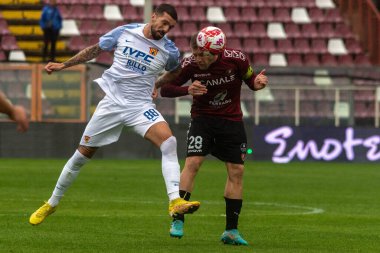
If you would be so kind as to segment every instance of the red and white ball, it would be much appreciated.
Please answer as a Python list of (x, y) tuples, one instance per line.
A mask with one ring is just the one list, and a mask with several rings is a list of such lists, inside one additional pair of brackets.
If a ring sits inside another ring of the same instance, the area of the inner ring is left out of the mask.
[(209, 26), (204, 28), (198, 33), (196, 41), (199, 48), (202, 50), (208, 51), (215, 54), (222, 52), (224, 50), (226, 43), (226, 37), (223, 31), (219, 28), (211, 26)]

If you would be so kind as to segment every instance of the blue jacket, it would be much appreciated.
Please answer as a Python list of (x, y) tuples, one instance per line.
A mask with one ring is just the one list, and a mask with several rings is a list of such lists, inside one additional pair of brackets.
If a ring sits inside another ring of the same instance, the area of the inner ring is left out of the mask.
[(50, 5), (45, 5), (43, 8), (40, 20), (40, 27), (43, 29), (49, 28), (50, 27), (54, 29), (52, 30), (60, 30), (62, 27), (62, 18), (58, 8)]

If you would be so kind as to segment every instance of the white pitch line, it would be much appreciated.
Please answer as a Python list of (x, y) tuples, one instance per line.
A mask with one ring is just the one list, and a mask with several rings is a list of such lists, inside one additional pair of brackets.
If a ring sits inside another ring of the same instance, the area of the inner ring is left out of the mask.
[[(249, 205), (260, 206), (269, 206), (282, 208), (295, 209), (300, 209), (305, 211), (274, 212), (262, 211), (253, 209), (250, 213), (246, 211), (252, 209), (243, 208), (243, 212), (242, 216), (260, 216), (279, 215), (284, 216), (307, 215), (312, 215), (324, 213), (325, 211), (324, 209), (313, 207), (299, 205), (265, 202), (252, 202), (244, 201), (243, 206)], [(103, 200), (97, 200), (93, 199), (85, 200), (81, 199), (81, 200), (72, 199), (67, 201), (74, 202), (105, 202), (122, 203), (126, 203), (153, 204), (157, 204), (157, 201), (151, 201), (123, 199)], [(132, 217), (144, 216), (140, 213), (136, 214), (130, 214), (126, 213), (122, 215), (110, 215), (106, 214), (102, 215), (88, 215), (94, 217), (111, 217), (115, 216), (119, 217), (123, 216)], [(206, 204), (221, 205), (225, 205), (224, 201), (212, 201), (204, 200), (200, 203)], [(197, 212), (196, 216), (207, 217), (214, 217), (225, 216), (225, 214), (214, 215), (198, 213)], [(0, 216), (29, 216), (26, 214), (21, 215), (17, 214), (6, 214), (0, 213)], [(18, 201), (38, 201), (33, 199), (25, 199), (17, 200)], [(148, 214), (146, 216), (167, 216), (165, 215), (154, 215)], [(16, 201), (15, 199), (7, 199), (7, 201)]]

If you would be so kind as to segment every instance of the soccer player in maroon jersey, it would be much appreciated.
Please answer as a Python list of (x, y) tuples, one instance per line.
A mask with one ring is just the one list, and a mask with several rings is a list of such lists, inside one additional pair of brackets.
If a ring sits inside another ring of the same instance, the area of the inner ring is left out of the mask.
[[(226, 229), (221, 238), (225, 244), (242, 245), (248, 245), (247, 241), (242, 238), (237, 229), (239, 216), (242, 206), (242, 200), (244, 161), (246, 154), (246, 146), (247, 140), (243, 122), (240, 104), (240, 97), (241, 87), (243, 82), (253, 91), (264, 89), (268, 82), (264, 72), (255, 75), (246, 55), (239, 50), (222, 47), (218, 50), (207, 50), (198, 46), (196, 36), (192, 36), (190, 44), (192, 55), (182, 60), (182, 70), (179, 76), (173, 80), (166, 77), (167, 83), (161, 87), (161, 97), (175, 97), (184, 96), (189, 94), (193, 96), (193, 101), (191, 109), (191, 119), (187, 139), (187, 156), (180, 180), (180, 195), (185, 199), (189, 200), (194, 184), (195, 177), (207, 154), (211, 154), (225, 163), (228, 175), (224, 193), (226, 208)], [(183, 234), (184, 215), (173, 220), (169, 234), (173, 237), (181, 238)], [(191, 84), (187, 86), (182, 86), (190, 80)], [(164, 82), (165, 76), (158, 82)]]

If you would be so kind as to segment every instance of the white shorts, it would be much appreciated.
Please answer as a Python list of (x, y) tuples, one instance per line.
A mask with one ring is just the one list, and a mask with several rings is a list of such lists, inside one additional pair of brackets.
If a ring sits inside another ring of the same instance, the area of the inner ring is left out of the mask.
[(162, 115), (155, 109), (156, 107), (154, 103), (148, 103), (124, 106), (115, 103), (110, 98), (106, 96), (99, 103), (92, 117), (87, 125), (80, 142), (80, 145), (94, 147), (100, 147), (118, 141), (122, 130), (124, 126), (129, 127), (133, 127), (133, 130), (143, 137), (151, 126), (159, 122), (165, 121)]

